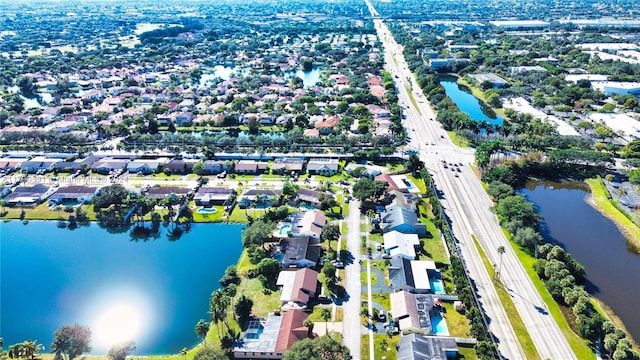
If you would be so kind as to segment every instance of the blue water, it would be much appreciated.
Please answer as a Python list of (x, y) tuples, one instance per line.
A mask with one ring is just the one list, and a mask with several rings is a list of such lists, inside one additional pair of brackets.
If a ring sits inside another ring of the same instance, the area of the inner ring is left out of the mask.
[(429, 280), (431, 287), (435, 294), (445, 294), (444, 289), (442, 281), (438, 279), (432, 279), (430, 278)]
[(439, 314), (437, 315), (431, 315), (432, 333), (432, 335), (442, 335), (447, 336), (449, 335), (448, 330), (448, 328), (446, 324), (446, 321)]
[(279, 234), (285, 236), (287, 236), (290, 231), (291, 233), (291, 225), (289, 224), (284, 224), (280, 229)]
[(497, 125), (503, 123), (503, 119), (499, 116), (470, 93), (460, 88), (454, 77), (442, 76), (441, 79), (440, 84), (444, 87), (446, 95), (454, 102), (461, 111), (469, 115), (471, 119), (479, 122), (483, 120), (490, 124)]
[(124, 306), (134, 310), (141, 330), (133, 339), (137, 345), (136, 355), (174, 353), (199, 342), (193, 329), (199, 319), (208, 319), (208, 303), (211, 292), (219, 287), (218, 282), (227, 266), (236, 263), (241, 251), (241, 225), (211, 224), (195, 224), (176, 241), (168, 241), (163, 228), (158, 239), (132, 241), (129, 231), (118, 233), (107, 231), (94, 224), (73, 230), (57, 228), (57, 222), (32, 221), (25, 225), (18, 221), (0, 223), (0, 300), (0, 336), (4, 337), (5, 344), (11, 344), (28, 339), (36, 339), (49, 349), (55, 330), (66, 324), (79, 323), (93, 328), (92, 354), (106, 354), (110, 345), (96, 335), (100, 317), (115, 307)]
[(206, 208), (202, 207), (197, 210), (198, 213), (209, 214), (217, 213), (218, 210), (215, 208)]
[(295, 72), (289, 72), (285, 73), (285, 78), (289, 78), (293, 76), (297, 76), (303, 80), (303, 87), (308, 88), (315, 86), (317, 82), (319, 82), (321, 78), (320, 69), (315, 68), (310, 71), (306, 72), (300, 69)]

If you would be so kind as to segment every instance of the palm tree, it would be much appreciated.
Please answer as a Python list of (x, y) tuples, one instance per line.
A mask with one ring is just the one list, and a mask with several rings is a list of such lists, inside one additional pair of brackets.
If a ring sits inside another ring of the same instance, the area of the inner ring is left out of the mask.
[(498, 270), (496, 273), (499, 280), (500, 272), (501, 272), (502, 258), (503, 255), (506, 251), (504, 246), (499, 246), (497, 250), (500, 255), (500, 261)]
[(328, 335), (328, 321), (331, 317), (331, 311), (327, 308), (322, 308), (320, 314), (321, 318), (325, 321), (325, 331)]
[(180, 352), (180, 355), (184, 356), (182, 357), (186, 359), (186, 356), (188, 351), (186, 347), (183, 347)]
[[(217, 324), (224, 323), (227, 327), (229, 327), (226, 321), (227, 315), (227, 310), (230, 304), (230, 298), (225, 294), (223, 290), (219, 289), (212, 293), (209, 312), (211, 315), (211, 320)], [(219, 338), (222, 332), (219, 326), (218, 331)]]
[(616, 189), (616, 194), (618, 195), (618, 199), (616, 200), (620, 200), (620, 198), (627, 195), (628, 194), (628, 190), (625, 187), (621, 186)]
[(305, 319), (303, 323), (304, 326), (307, 327), (308, 331), (307, 335), (310, 339), (312, 337), (312, 333), (314, 325), (314, 323), (313, 321), (309, 319)]
[(206, 321), (202, 319), (200, 319), (195, 326), (195, 331), (198, 337), (203, 339), (205, 345), (206, 347), (206, 336), (209, 330), (209, 322)]

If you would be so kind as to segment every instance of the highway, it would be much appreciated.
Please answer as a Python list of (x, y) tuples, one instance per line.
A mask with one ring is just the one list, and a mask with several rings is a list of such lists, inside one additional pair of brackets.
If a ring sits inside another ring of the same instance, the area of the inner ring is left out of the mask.
[[(525, 355), (496, 292), (494, 284), (475, 247), (472, 235), (478, 240), (493, 265), (501, 262), (497, 249), (503, 245), (507, 251), (503, 254), (500, 279), (510, 296), (527, 329), (540, 358), (545, 359), (577, 359), (555, 320), (547, 311), (543, 301), (499, 226), (497, 218), (490, 210), (492, 203), (478, 178), (469, 165), (474, 162), (473, 150), (455, 146), (435, 118), (413, 75), (408, 68), (399, 46), (369, 1), (367, 1), (378, 35), (385, 48), (385, 67), (395, 78), (400, 103), (406, 116), (404, 123), (409, 139), (407, 148), (417, 152), (433, 176), (436, 186), (444, 195), (442, 202), (446, 214), (449, 218), (468, 272), (476, 286), (481, 304), (489, 319), (489, 328), (496, 338), (501, 356), (510, 359), (526, 359)], [(443, 161), (447, 163), (446, 169)]]

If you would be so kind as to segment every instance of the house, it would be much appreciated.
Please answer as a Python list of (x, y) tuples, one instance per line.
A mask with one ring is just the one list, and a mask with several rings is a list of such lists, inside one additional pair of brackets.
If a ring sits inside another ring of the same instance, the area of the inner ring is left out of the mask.
[(235, 166), (234, 171), (239, 174), (254, 174), (263, 173), (267, 168), (267, 162), (260, 162), (252, 160), (240, 160)]
[(409, 210), (415, 211), (416, 207), (416, 201), (417, 195), (406, 193), (401, 192), (397, 190), (394, 190), (387, 192), (387, 201), (389, 201), (389, 206), (400, 206)]
[(243, 198), (246, 198), (251, 201), (257, 201), (261, 198), (268, 198), (271, 202), (275, 202), (280, 195), (282, 190), (260, 189), (251, 189), (246, 191), (242, 195)]
[(434, 261), (412, 260), (396, 255), (391, 258), (388, 268), (389, 282), (394, 291), (400, 291), (404, 290), (413, 293), (421, 293), (423, 294), (436, 292), (432, 288), (430, 279), (437, 276), (437, 269)]
[(298, 188), (295, 196), (290, 199), (289, 204), (291, 206), (298, 206), (302, 205), (311, 206), (320, 209), (323, 199), (333, 197), (333, 194), (326, 192), (322, 192), (322, 191), (303, 188)]
[(6, 196), (11, 193), (11, 187), (9, 186), (0, 186), (0, 198), (4, 198)]
[(301, 173), (304, 165), (304, 158), (292, 157), (278, 157), (273, 160), (271, 165), (271, 169), (272, 173), (283, 174), (290, 174), (294, 173), (298, 174)]
[(280, 299), (284, 309), (298, 309), (305, 308), (310, 299), (315, 297), (318, 284), (318, 272), (308, 268), (302, 268), (304, 269), (292, 270), (284, 270), (280, 272), (276, 284), (281, 290), (281, 294)]
[(375, 181), (380, 181), (387, 182), (389, 185), (387, 189), (390, 190), (397, 190), (406, 193), (406, 192), (415, 193), (420, 193), (420, 191), (414, 183), (405, 175), (395, 175), (381, 174), (375, 177)]
[(191, 124), (194, 118), (194, 114), (190, 112), (183, 112), (177, 115), (176, 115), (175, 119), (176, 125), (181, 126), (186, 126)]
[(384, 244), (386, 253), (391, 256), (400, 256), (409, 259), (416, 259), (416, 250), (421, 245), (417, 234), (411, 233), (406, 234), (393, 230), (383, 234)]
[(439, 307), (433, 295), (425, 294), (413, 294), (407, 291), (399, 291), (390, 294), (391, 310), (391, 314), (393, 314), (393, 319), (398, 325), (400, 332), (405, 335), (412, 333), (427, 335), (431, 335), (433, 331), (431, 318), (437, 316), (439, 312)]
[(27, 161), (24, 159), (7, 158), (3, 159), (0, 159), (0, 170), (1, 170), (8, 173), (16, 170), (21, 167), (20, 166), (22, 162)]
[(153, 186), (146, 192), (146, 196), (160, 200), (165, 198), (173, 193), (179, 197), (188, 195), (190, 189), (186, 187), (168, 186)]
[(381, 174), (386, 169), (380, 166), (374, 165), (370, 165), (365, 163), (361, 164), (352, 162), (347, 165), (345, 169), (351, 176), (360, 177), (366, 177), (372, 179)]
[(55, 164), (61, 161), (61, 159), (52, 159), (37, 157), (33, 158), (33, 159), (25, 161), (20, 164), (20, 168), (28, 173), (47, 172), (53, 171)]
[(113, 171), (122, 171), (126, 169), (130, 160), (126, 159), (104, 158), (92, 163), (91, 168), (92, 172), (100, 174), (108, 174)]
[(481, 84), (485, 82), (487, 82), (491, 83), (493, 88), (495, 89), (504, 87), (507, 83), (508, 82), (504, 79), (495, 74), (491, 73), (480, 73), (476, 74), (470, 74), (470, 76), (476, 80)]
[(315, 238), (307, 236), (296, 237), (286, 238), (281, 241), (277, 252), (278, 256), (282, 256), (282, 263), (284, 267), (296, 267), (300, 268), (305, 267), (315, 267), (320, 259), (322, 247), (319, 240)]
[(203, 168), (205, 173), (208, 174), (218, 174), (229, 170), (225, 164), (225, 162), (214, 160), (205, 160), (203, 164)]
[(62, 161), (55, 164), (55, 168), (58, 172), (73, 173), (80, 171), (85, 171), (89, 170), (94, 162), (98, 161), (102, 157), (94, 156), (87, 156), (86, 158), (73, 161)]
[(36, 184), (32, 186), (20, 186), (15, 188), (13, 192), (5, 196), (4, 200), (11, 206), (35, 206), (43, 202), (46, 198), (52, 194), (54, 190), (53, 190), (46, 186), (41, 184)]
[(229, 188), (211, 187), (202, 187), (198, 189), (198, 190), (194, 198), (196, 206), (203, 206), (224, 205), (230, 200), (235, 193), (233, 189)]
[(386, 213), (382, 217), (380, 226), (384, 233), (392, 231), (397, 231), (406, 234), (412, 234), (425, 235), (427, 234), (426, 225), (420, 222), (415, 212), (400, 206), (393, 206), (388, 208)]
[(397, 347), (397, 360), (436, 360), (457, 359), (458, 347), (455, 339), (451, 337), (433, 336), (423, 336), (416, 334), (408, 334), (400, 338)]
[(195, 163), (200, 161), (197, 159), (173, 159), (164, 164), (163, 169), (168, 171), (172, 174), (183, 174), (181, 175), (190, 174), (192, 171), (193, 167)]
[(164, 162), (160, 160), (138, 159), (139, 160), (134, 160), (129, 163), (127, 167), (129, 173), (134, 173), (147, 175), (157, 173), (160, 167)]
[(303, 236), (309, 236), (319, 240), (323, 229), (326, 224), (326, 216), (322, 211), (318, 210), (310, 210), (305, 213), (300, 221), (295, 224), (295, 229), (291, 229), (294, 233), (299, 234)]
[(88, 204), (98, 192), (98, 188), (90, 186), (64, 186), (58, 188), (49, 198), (49, 206), (62, 205), (67, 205)]
[(339, 169), (338, 159), (313, 158), (311, 158), (307, 165), (307, 171), (309, 174), (313, 174), (329, 176), (333, 175), (337, 173)]
[(310, 337), (310, 333), (308, 328), (303, 325), (308, 316), (307, 314), (300, 310), (292, 310), (282, 313), (270, 313), (265, 320), (254, 320), (250, 321), (241, 339), (236, 341), (232, 351), (234, 359), (282, 359), (286, 351), (297, 341)]

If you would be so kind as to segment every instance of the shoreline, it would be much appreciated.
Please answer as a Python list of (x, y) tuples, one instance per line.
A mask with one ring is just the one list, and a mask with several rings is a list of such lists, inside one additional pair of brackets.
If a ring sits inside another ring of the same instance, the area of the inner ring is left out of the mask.
[[(590, 181), (584, 181), (589, 186), (590, 192), (585, 197), (585, 201), (588, 204), (604, 216), (611, 220), (626, 239), (627, 245), (638, 246), (639, 240), (633, 236), (628, 228), (618, 219), (603, 208), (594, 195), (594, 188)], [(591, 298), (595, 301), (599, 308), (604, 313), (608, 320), (612, 321), (616, 326), (624, 330), (627, 335), (627, 338), (631, 340), (632, 344), (637, 348), (640, 347), (638, 343), (628, 330), (623, 322), (608, 305), (597, 297), (590, 294)]]

